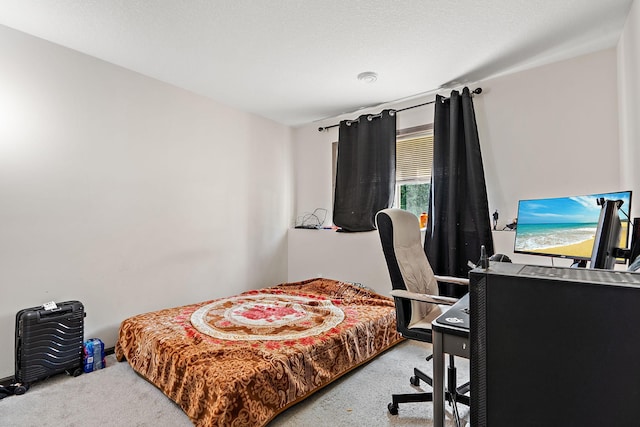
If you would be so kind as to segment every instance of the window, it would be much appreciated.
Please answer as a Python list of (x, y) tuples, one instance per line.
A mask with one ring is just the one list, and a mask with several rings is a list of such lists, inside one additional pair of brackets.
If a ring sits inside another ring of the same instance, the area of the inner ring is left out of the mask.
[[(428, 212), (430, 183), (433, 158), (433, 124), (399, 130), (397, 134), (396, 147), (396, 189), (394, 206), (412, 212), (418, 217), (424, 212)], [(338, 142), (333, 142), (332, 146), (333, 178), (333, 187), (335, 190), (335, 177), (337, 161)]]
[(394, 206), (412, 212), (418, 217), (424, 212), (428, 212), (430, 183), (433, 158), (433, 125), (426, 125), (398, 131), (396, 150), (396, 198)]

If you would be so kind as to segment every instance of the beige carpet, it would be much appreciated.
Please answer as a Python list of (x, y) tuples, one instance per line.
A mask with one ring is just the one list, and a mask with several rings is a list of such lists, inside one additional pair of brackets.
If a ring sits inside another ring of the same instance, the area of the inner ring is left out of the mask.
[[(113, 426), (165, 426), (170, 427), (192, 426), (191, 422), (181, 409), (152, 385), (136, 374), (126, 362), (119, 363), (110, 355), (107, 359), (107, 368), (74, 378), (62, 374), (41, 382), (35, 383), (27, 393), (21, 396), (13, 396), (0, 400), (0, 427), (44, 427), (73, 426), (82, 427), (90, 425)], [(396, 346), (365, 365), (350, 373), (279, 415), (270, 423), (268, 427), (363, 426), (432, 426), (432, 403), (409, 403), (399, 405), (399, 414), (395, 416), (388, 414), (387, 407), (392, 392), (404, 393), (416, 390), (409, 382), (414, 365), (431, 374), (431, 364), (424, 359), (431, 351), (430, 345), (407, 341)], [(456, 358), (459, 382), (468, 380), (469, 365), (467, 360)], [(465, 421), (469, 419), (468, 407), (460, 405), (459, 410)], [(447, 406), (447, 426), (453, 426), (450, 408)]]

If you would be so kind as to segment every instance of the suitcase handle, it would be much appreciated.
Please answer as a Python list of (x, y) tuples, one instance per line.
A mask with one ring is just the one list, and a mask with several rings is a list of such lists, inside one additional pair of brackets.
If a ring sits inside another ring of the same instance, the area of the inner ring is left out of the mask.
[(52, 316), (56, 316), (67, 313), (72, 311), (73, 307), (69, 306), (64, 306), (66, 307), (58, 307), (54, 309), (50, 310), (39, 310), (38, 313), (38, 318), (44, 318)]

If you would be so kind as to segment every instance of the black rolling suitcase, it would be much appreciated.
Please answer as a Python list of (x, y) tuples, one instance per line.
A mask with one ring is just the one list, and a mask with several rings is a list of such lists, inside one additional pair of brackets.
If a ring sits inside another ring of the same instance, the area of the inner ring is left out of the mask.
[(77, 301), (68, 301), (56, 304), (57, 308), (47, 309), (42, 306), (20, 310), (16, 315), (15, 346), (15, 381), (28, 388), (30, 383), (37, 381), (62, 372), (66, 372), (71, 375), (76, 376), (82, 374), (83, 355), (84, 319), (85, 315), (83, 303)]

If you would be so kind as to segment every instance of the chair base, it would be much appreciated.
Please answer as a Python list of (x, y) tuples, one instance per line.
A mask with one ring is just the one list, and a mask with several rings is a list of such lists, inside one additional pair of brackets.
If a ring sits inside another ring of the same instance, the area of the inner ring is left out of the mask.
[[(460, 420), (457, 405), (459, 403), (470, 406), (470, 397), (466, 395), (470, 389), (470, 384), (466, 383), (459, 387), (456, 386), (457, 380), (456, 376), (457, 372), (455, 367), (454, 356), (450, 355), (449, 365), (447, 369), (447, 389), (445, 392), (445, 399), (453, 408), (456, 425), (460, 425)], [(423, 393), (392, 394), (392, 402), (388, 404), (389, 414), (398, 415), (398, 407), (399, 403), (429, 402), (433, 401), (433, 393), (429, 392), (421, 392)], [(410, 379), (410, 383), (415, 386), (419, 386), (421, 380), (432, 386), (433, 379), (418, 369), (414, 367), (414, 375)], [(431, 359), (428, 356), (427, 360)]]

